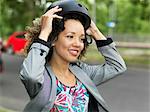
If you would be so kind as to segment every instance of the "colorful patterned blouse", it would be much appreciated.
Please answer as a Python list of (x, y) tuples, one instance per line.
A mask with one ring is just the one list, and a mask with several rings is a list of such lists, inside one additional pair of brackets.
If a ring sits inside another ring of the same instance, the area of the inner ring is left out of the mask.
[(87, 112), (88, 110), (89, 94), (88, 94), (86, 89), (84, 85), (78, 80), (76, 81), (76, 85), (71, 87), (66, 86), (59, 81), (57, 79), (57, 94), (54, 104), (53, 108), (49, 111), (52, 112)]

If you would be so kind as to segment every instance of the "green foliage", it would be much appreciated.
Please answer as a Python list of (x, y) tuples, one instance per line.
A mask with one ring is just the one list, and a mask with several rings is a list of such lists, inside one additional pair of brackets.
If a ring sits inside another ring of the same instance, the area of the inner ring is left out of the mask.
[(7, 38), (12, 32), (17, 31), (22, 31), (24, 30), (26, 25), (31, 24), (32, 20), (37, 16), (39, 16), (42, 12), (43, 8), (44, 7), (40, 5), (40, 1), (36, 0), (2, 0), (0, 4), (1, 6), (0, 10), (1, 14), (0, 19), (0, 36), (4, 37), (2, 38)]
[[(87, 7), (92, 18), (93, 18), (93, 13), (94, 9), (96, 9), (96, 22), (99, 28), (102, 32), (106, 33), (108, 32), (110, 28), (106, 25), (108, 21), (112, 21), (116, 22), (115, 33), (120, 33), (145, 34), (149, 34), (150, 30), (150, 1), (148, 0), (95, 0), (96, 2), (95, 8), (93, 2), (93, 0), (78, 0), (79, 2), (83, 4)], [(31, 24), (33, 19), (42, 15), (44, 11), (45, 7), (45, 3), (41, 3), (45, 0), (0, 0), (0, 36), (4, 38), (8, 38), (9, 34), (10, 34), (15, 31), (23, 31), (27, 25)], [(52, 2), (57, 0), (48, 0), (45, 2)]]
[[(118, 9), (119, 9), (121, 10), (117, 10), (117, 19), (118, 23), (116, 28), (117, 30), (117, 32), (122, 33), (126, 32), (127, 33), (140, 33), (138, 32), (145, 33), (149, 33), (150, 29), (149, 25), (148, 25), (150, 17), (150, 13), (149, 9), (150, 5), (148, 3), (148, 6), (146, 8), (142, 5), (136, 1), (129, 2), (128, 0), (121, 0), (123, 1), (118, 2), (120, 1), (117, 2)], [(148, 13), (145, 14), (145, 12), (146, 12)], [(144, 16), (143, 14), (144, 13)]]

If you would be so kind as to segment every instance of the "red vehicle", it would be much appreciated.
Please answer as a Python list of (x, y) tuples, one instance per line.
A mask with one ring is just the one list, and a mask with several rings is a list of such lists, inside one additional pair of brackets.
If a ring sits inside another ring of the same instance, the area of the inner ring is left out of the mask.
[(7, 50), (5, 51), (11, 54), (14, 54), (12, 53), (17, 54), (18, 54), (22, 53), (25, 45), (27, 41), (25, 38), (24, 34), (26, 33), (24, 32), (14, 32), (14, 33), (10, 35), (6, 43), (5, 49)]

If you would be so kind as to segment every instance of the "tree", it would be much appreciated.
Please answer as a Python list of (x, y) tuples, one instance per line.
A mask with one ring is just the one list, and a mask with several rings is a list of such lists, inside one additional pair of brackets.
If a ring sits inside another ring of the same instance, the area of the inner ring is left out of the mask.
[[(108, 33), (108, 28), (105, 24), (110, 21), (115, 21), (116, 25), (115, 29), (116, 33), (149, 33), (150, 29), (149, 25), (150, 17), (150, 1), (148, 0), (95, 0), (96, 4), (96, 6), (92, 5), (93, 0), (76, 0), (83, 4), (87, 7), (92, 18), (94, 14), (93, 13), (96, 8), (96, 23), (101, 31), (105, 33)], [(31, 24), (33, 19), (42, 15), (46, 7), (46, 3), (56, 1), (54, 0), (0, 0), (0, 36), (6, 38), (10, 35), (9, 34), (15, 31), (23, 31), (27, 25)], [(116, 8), (116, 12), (111, 11), (116, 14), (114, 18), (110, 15), (111, 10), (110, 6), (113, 6), (114, 4)]]
[(1, 6), (0, 10), (1, 14), (0, 19), (0, 32), (1, 30), (0, 34), (2, 37), (6, 37), (7, 38), (9, 34), (15, 31), (22, 31), (24, 30), (26, 25), (31, 24), (32, 20), (36, 17), (40, 15), (43, 11), (44, 7), (45, 6), (41, 4), (41, 0), (2, 0), (1, 2)]

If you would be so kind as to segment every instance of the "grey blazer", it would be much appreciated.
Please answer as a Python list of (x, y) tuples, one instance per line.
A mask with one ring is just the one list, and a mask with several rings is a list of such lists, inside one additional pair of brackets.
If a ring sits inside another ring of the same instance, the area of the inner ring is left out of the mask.
[[(56, 84), (56, 78), (51, 68), (48, 64), (46, 66), (46, 62), (45, 58), (49, 52), (49, 48), (46, 46), (40, 43), (33, 43), (27, 57), (24, 60), (20, 73), (20, 78), (25, 86), (26, 89), (29, 95), (31, 100), (30, 101), (26, 106), (24, 110), (24, 112), (48, 112), (53, 106), (55, 100), (56, 94), (57, 85)], [(110, 43), (112, 44), (101, 47), (98, 47), (98, 51), (103, 55), (105, 59), (105, 63), (100, 65), (89, 65), (85, 63), (80, 61), (75, 64), (70, 64), (69, 68), (72, 73), (84, 84), (89, 92), (93, 97), (97, 103), (98, 105), (99, 112), (107, 112), (110, 110), (102, 97), (98, 91), (97, 86), (103, 82), (104, 82), (120, 74), (126, 70), (126, 66), (123, 59), (122, 58), (117, 51), (115, 47), (115, 43)]]

